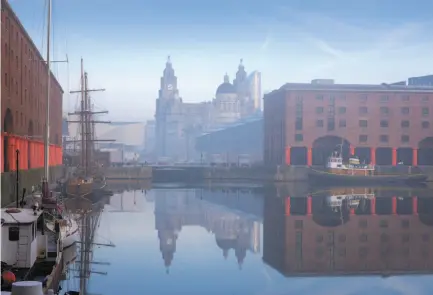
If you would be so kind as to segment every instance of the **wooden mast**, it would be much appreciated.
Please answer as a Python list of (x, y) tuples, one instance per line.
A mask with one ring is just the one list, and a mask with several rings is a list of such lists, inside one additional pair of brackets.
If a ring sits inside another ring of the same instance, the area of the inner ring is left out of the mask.
[[(70, 93), (81, 93), (81, 104), (80, 111), (67, 114), (69, 115), (75, 115), (79, 114), (80, 118), (77, 122), (73, 120), (67, 122), (74, 123), (79, 123), (81, 131), (81, 167), (84, 173), (84, 176), (89, 177), (92, 173), (91, 165), (93, 160), (94, 152), (94, 142), (101, 141), (110, 142), (115, 140), (99, 140), (95, 139), (94, 128), (94, 123), (112, 123), (109, 121), (95, 121), (93, 117), (94, 114), (100, 114), (109, 113), (106, 111), (102, 111), (96, 112), (92, 111), (89, 92), (96, 92), (105, 91), (105, 89), (89, 89), (88, 82), (88, 74), (84, 71), (83, 60), (81, 58), (81, 89), (78, 91), (71, 91)], [(74, 140), (68, 142), (75, 142)]]
[(52, 4), (52, 0), (48, 0), (47, 19), (47, 48), (46, 52), (47, 58), (46, 56), (47, 70), (47, 83), (46, 96), (47, 94), (46, 103), (46, 118), (45, 127), (44, 134), (45, 132), (44, 143), (44, 176), (42, 182), (42, 189), (43, 197), (46, 198), (48, 197), (48, 193), (49, 187), (48, 189), (49, 173), (49, 152), (50, 130), (50, 99), (51, 77), (51, 68), (50, 51), (51, 19), (52, 17), (51, 12)]
[(85, 112), (84, 114), (85, 108), (84, 104), (85, 98), (85, 87), (84, 72), (83, 59), (81, 59), (81, 88), (80, 117), (81, 138), (81, 165), (82, 169), (86, 169), (85, 168), (86, 163), (85, 162), (84, 151), (86, 147), (85, 136), (86, 131), (85, 130), (85, 124), (84, 126), (85, 118)]

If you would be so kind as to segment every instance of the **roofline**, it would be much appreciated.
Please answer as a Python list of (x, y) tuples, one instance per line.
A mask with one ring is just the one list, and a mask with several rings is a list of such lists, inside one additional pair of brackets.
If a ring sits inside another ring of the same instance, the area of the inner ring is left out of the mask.
[[(8, 10), (17, 23), (17, 24), (21, 30), (23, 35), (27, 38), (30, 44), (33, 48), (41, 61), (45, 61), (41, 53), (30, 36), (13, 9), (12, 8), (8, 0), (1, 0), (2, 2), (2, 9)], [(60, 83), (54, 75), (52, 71), (50, 71), (51, 75), (51, 77), (54, 81), (59, 87), (63, 95), (65, 93), (64, 92), (63, 88)], [(4, 25), (2, 22), (2, 26)], [(45, 68), (46, 70), (46, 65)]]
[(431, 86), (394, 85), (382, 83), (384, 84), (322, 84), (300, 83), (287, 83), (275, 90), (265, 95), (265, 96), (280, 92), (301, 91), (322, 91), (351, 92), (357, 92), (366, 93), (370, 92), (379, 93), (377, 92), (384, 93), (396, 92), (407, 93), (433, 93), (433, 87)]

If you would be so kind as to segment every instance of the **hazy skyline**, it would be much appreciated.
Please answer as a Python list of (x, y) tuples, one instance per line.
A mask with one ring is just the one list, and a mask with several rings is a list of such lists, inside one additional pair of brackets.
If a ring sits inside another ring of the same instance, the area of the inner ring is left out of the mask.
[[(322, 0), (306, 1), (230, 2), (226, 0), (215, 2), (185, 1), (181, 3), (172, 0), (163, 2), (133, 0), (125, 1), (120, 6), (118, 1), (53, 0), (53, 43), (54, 59), (61, 60), (69, 55), (69, 65), (56, 63), (53, 67), (65, 91), (64, 112), (70, 111), (77, 99), (68, 97), (67, 92), (79, 86), (79, 57), (83, 57), (92, 88), (107, 88), (105, 93), (94, 95), (94, 102), (98, 109), (108, 109), (110, 120), (143, 121), (153, 118), (160, 80), (167, 56), (170, 55), (177, 75), (180, 94), (184, 101), (195, 102), (212, 99), (226, 71), (232, 80), (242, 57), (248, 73), (257, 70), (262, 72), (262, 92), (278, 88), (288, 82), (307, 82), (316, 78), (330, 78), (339, 83), (369, 83), (394, 82), (404, 80), (411, 76), (430, 74), (433, 67), (433, 61), (427, 57), (433, 48), (433, 41), (427, 37), (433, 26), (429, 13), (433, 4), (427, 1), (403, 2), (397, 5), (389, 0), (379, 1), (368, 0), (361, 2), (336, 0), (331, 2)], [(46, 0), (11, 0), (11, 4), (37, 46), (42, 49), (45, 58), (45, 16)]]

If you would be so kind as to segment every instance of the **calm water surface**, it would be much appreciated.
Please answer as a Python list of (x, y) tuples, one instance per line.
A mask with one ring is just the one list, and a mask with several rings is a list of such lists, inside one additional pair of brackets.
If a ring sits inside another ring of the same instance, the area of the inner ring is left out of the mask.
[[(307, 193), (302, 190), (284, 187), (263, 189), (215, 187), (203, 189), (156, 189), (149, 191), (126, 191), (111, 197), (101, 216), (94, 240), (99, 243), (114, 243), (116, 247), (94, 246), (92, 272), (88, 281), (88, 291), (95, 294), (282, 294), (324, 294), (343, 295), (376, 294), (392, 295), (401, 294), (433, 294), (433, 192), (426, 190), (402, 189), (337, 188), (318, 190), (314, 193)], [(79, 262), (73, 264), (63, 287), (63, 291), (78, 289), (80, 281), (76, 278)], [(96, 262), (106, 262), (110, 265), (101, 265)]]

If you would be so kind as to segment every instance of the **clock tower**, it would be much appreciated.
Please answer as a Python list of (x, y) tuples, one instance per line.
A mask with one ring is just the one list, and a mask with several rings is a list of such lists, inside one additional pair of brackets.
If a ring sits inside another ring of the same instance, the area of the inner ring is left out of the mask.
[(166, 66), (163, 72), (163, 76), (161, 78), (159, 94), (159, 98), (164, 99), (178, 99), (179, 95), (177, 87), (177, 78), (175, 75), (173, 67), (171, 61), (170, 56), (168, 56), (166, 64)]
[(179, 96), (179, 92), (177, 86), (177, 81), (170, 57), (168, 57), (160, 82), (160, 86), (158, 98), (156, 99), (155, 126), (156, 145), (155, 152), (158, 157), (168, 157), (173, 160), (177, 159), (182, 151), (179, 147), (182, 139), (182, 129), (183, 116), (182, 107), (183, 105), (182, 100)]

